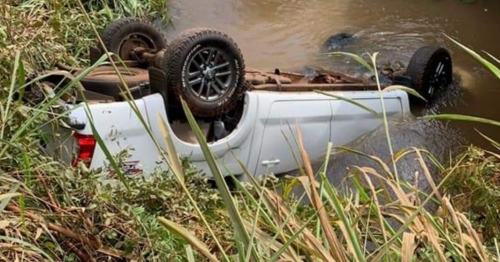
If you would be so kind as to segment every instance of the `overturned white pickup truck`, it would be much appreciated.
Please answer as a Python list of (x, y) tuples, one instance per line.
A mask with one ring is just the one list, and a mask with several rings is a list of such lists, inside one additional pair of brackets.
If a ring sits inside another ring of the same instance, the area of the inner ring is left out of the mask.
[[(240, 50), (230, 37), (216, 30), (202, 28), (186, 31), (167, 44), (163, 34), (148, 22), (133, 18), (127, 18), (113, 22), (101, 35), (105, 48), (123, 59), (128, 67), (118, 66), (138, 110), (157, 141), (163, 141), (158, 114), (164, 119), (173, 135), (173, 141), (177, 151), (210, 177), (210, 172), (200, 147), (192, 134), (179, 101), (180, 96), (186, 101), (204, 132), (209, 146), (221, 165), (221, 171), (240, 176), (243, 172), (234, 155), (256, 176), (272, 172), (278, 174), (297, 169), (297, 164), (293, 154), (299, 155), (295, 140), (295, 123), (299, 124), (303, 135), (305, 148), (313, 161), (321, 160), (325, 155), (328, 141), (339, 147), (376, 128), (382, 123), (382, 119), (365, 109), (346, 100), (350, 99), (381, 114), (382, 108), (378, 87), (374, 79), (358, 79), (325, 70), (315, 70), (313, 74), (286, 73), (276, 69), (273, 73), (247, 69)], [(48, 143), (46, 147), (53, 154), (62, 152), (63, 158), (74, 163), (83, 162), (91, 169), (105, 168), (109, 163), (103, 150), (96, 142), (95, 131), (102, 137), (108, 150), (114, 155), (129, 149), (129, 154), (122, 163), (123, 172), (128, 175), (149, 174), (157, 168), (164, 169), (168, 168), (143, 124), (124, 97), (125, 89), (113, 67), (102, 64), (81, 80), (91, 115), (87, 114), (82, 97), (73, 97), (72, 103), (64, 102), (71, 108), (64, 133), (70, 140), (59, 138)], [(428, 100), (432, 100), (435, 90), (450, 85), (452, 72), (451, 57), (444, 48), (427, 46), (417, 50), (404, 71), (399, 73), (381, 69), (381, 76), (391, 81), (382, 84), (382, 89), (393, 84), (405, 85), (415, 90)], [(393, 89), (382, 92), (387, 116), (410, 112), (410, 95), (405, 91)], [(102, 49), (92, 49), (91, 56), (95, 60), (103, 54)], [(75, 76), (83, 70), (69, 69)], [(92, 117), (95, 128), (94, 133), (88, 117)], [(60, 79), (48, 81), (53, 87)]]

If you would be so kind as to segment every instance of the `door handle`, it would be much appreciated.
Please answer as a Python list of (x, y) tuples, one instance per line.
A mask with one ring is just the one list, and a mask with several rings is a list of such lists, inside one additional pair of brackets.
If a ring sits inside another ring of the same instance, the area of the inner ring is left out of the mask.
[(274, 166), (280, 163), (280, 160), (278, 159), (271, 159), (267, 160), (264, 160), (262, 161), (262, 165), (269, 167), (270, 166)]

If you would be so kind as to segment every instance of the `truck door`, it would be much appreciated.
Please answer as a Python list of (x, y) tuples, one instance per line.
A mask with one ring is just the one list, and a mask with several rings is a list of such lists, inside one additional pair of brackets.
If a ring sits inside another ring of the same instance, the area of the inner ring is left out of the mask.
[[(330, 101), (333, 112), (331, 122), (331, 140), (334, 146), (343, 146), (349, 143), (363, 135), (378, 128), (383, 122), (383, 117), (379, 118), (365, 109), (351, 103), (334, 98)], [(382, 108), (378, 92), (362, 91), (364, 92), (345, 92), (346, 97), (352, 99), (377, 112), (382, 116)], [(404, 93), (398, 92), (384, 93), (384, 100), (387, 116), (390, 117), (408, 111), (408, 106), (403, 98)]]
[[(219, 164), (219, 168), (222, 173), (226, 175), (230, 173), (236, 175), (244, 174), (244, 170), (235, 158), (234, 155), (246, 165), (250, 153), (250, 149), (253, 127), (255, 125), (257, 106), (257, 100), (253, 98), (253, 94), (246, 94), (246, 104), (243, 113), (242, 119), (236, 129), (227, 136), (217, 141), (208, 144), (209, 148)], [(196, 140), (188, 142), (183, 140), (176, 136), (170, 124), (168, 126), (169, 131), (172, 135), (172, 139), (178, 153), (182, 157), (187, 157), (190, 161), (198, 170), (203, 172), (210, 178), (212, 175), (205, 157), (199, 145)], [(153, 132), (157, 138), (160, 138), (162, 150), (167, 150), (163, 140), (163, 135), (160, 130), (157, 114), (159, 113), (166, 122), (167, 118), (161, 97), (154, 95), (145, 97), (150, 122)], [(190, 126), (186, 126), (186, 131), (190, 130)], [(164, 161), (158, 160), (165, 167)]]
[[(302, 137), (304, 145), (312, 161), (318, 160), (322, 160), (326, 152), (327, 144), (330, 139), (330, 125), (332, 114), (331, 107), (327, 96), (310, 92), (308, 93), (282, 93), (275, 96), (266, 96), (265, 100), (263, 95), (259, 100), (260, 108), (268, 109), (267, 114), (259, 114), (260, 118), (259, 121), (263, 126), (258, 160), (256, 164), (255, 171), (256, 176), (271, 172), (278, 174), (298, 169), (294, 154), (298, 159), (301, 166), (303, 164), (297, 142), (297, 122), (302, 133)], [(253, 137), (259, 138), (259, 133)], [(269, 97), (274, 97), (275, 99), (269, 99)]]

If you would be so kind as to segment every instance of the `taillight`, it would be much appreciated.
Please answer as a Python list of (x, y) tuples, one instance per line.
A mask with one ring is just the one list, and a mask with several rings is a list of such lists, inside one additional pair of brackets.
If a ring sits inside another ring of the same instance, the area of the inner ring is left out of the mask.
[(75, 158), (72, 164), (74, 166), (75, 166), (80, 162), (84, 162), (84, 164), (88, 167), (90, 166), (93, 156), (96, 145), (96, 139), (91, 135), (82, 135), (75, 132), (73, 136), (74, 136), (77, 148)]

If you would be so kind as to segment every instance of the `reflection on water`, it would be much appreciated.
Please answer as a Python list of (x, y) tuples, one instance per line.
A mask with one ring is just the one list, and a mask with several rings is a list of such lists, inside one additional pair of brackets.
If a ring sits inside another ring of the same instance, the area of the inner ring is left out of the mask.
[[(244, 55), (247, 67), (266, 69), (282, 68), (287, 69), (297, 68), (318, 62), (319, 46), (331, 35), (341, 32), (349, 32), (360, 40), (350, 47), (348, 51), (360, 54), (367, 52), (379, 52), (379, 61), (400, 61), (406, 65), (414, 51), (423, 45), (436, 44), (450, 49), (456, 71), (460, 76), (451, 92), (439, 104), (425, 110), (432, 113), (452, 113), (465, 114), (500, 120), (500, 110), (495, 109), (500, 92), (500, 81), (496, 79), (476, 61), (444, 37), (444, 33), (479, 51), (484, 49), (500, 58), (500, 36), (497, 32), (500, 25), (500, 1), (492, 0), (482, 0), (470, 5), (458, 0), (423, 0), (419, 1), (405, 0), (394, 1), (386, 0), (265, 0), (257, 1), (235, 0), (172, 0), (170, 12), (174, 17), (174, 26), (166, 29), (170, 39), (185, 29), (196, 27), (212, 27), (226, 32), (238, 43)], [(475, 132), (474, 128), (500, 141), (498, 129), (489, 126), (476, 124), (453, 122), (452, 125), (462, 128), (466, 135), (472, 142), (485, 146), (484, 140)]]

